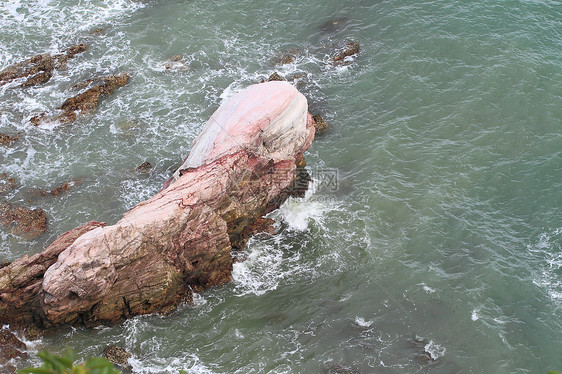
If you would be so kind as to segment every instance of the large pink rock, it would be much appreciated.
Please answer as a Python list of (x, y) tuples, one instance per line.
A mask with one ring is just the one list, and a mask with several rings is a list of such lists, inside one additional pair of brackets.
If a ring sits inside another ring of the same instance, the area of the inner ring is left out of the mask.
[[(231, 254), (232, 249), (241, 250), (249, 236), (267, 226), (263, 215), (276, 208), (287, 198), (303, 164), (303, 154), (311, 144), (314, 134), (313, 120), (308, 112), (306, 98), (286, 82), (270, 82), (249, 87), (224, 102), (213, 115), (194, 144), (189, 156), (165, 188), (149, 200), (140, 203), (124, 215), (115, 225), (90, 229), (79, 236), (60, 253), (56, 261), (43, 269), (41, 286), (34, 285), (30, 317), (26, 322), (48, 327), (64, 324), (94, 324), (117, 321), (138, 314), (170, 311), (180, 302), (190, 299), (192, 292), (230, 281), (233, 261)], [(11, 269), (21, 267), (23, 258), (0, 270), (0, 323), (9, 323), (17, 320), (11, 316), (15, 311), (5, 304), (15, 292), (10, 280)]]

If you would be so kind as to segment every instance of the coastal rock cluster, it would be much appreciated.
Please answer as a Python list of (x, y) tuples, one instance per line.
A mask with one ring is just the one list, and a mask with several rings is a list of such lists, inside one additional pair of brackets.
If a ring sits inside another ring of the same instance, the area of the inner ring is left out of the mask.
[(78, 44), (66, 49), (59, 54), (52, 55), (48, 53), (39, 54), (21, 62), (11, 65), (0, 71), (0, 86), (8, 83), (19, 78), (28, 78), (20, 85), (24, 87), (32, 86), (46, 82), (50, 80), (55, 69), (66, 69), (68, 60), (81, 53), (86, 50), (86, 45), (82, 44)]
[(75, 85), (75, 88), (82, 89), (87, 87), (87, 89), (77, 95), (67, 99), (58, 109), (63, 111), (60, 114), (49, 119), (46, 113), (42, 113), (31, 118), (30, 122), (36, 126), (41, 124), (44, 120), (57, 121), (63, 124), (69, 123), (75, 121), (79, 115), (85, 114), (93, 112), (98, 105), (101, 97), (112, 93), (117, 88), (124, 86), (131, 77), (127, 74), (116, 75), (88, 80)]
[[(56, 121), (65, 124), (75, 121), (79, 115), (90, 113), (98, 106), (100, 98), (110, 94), (117, 88), (124, 86), (130, 78), (128, 74), (121, 74), (87, 80), (73, 87), (83, 91), (65, 101), (58, 109), (61, 113), (54, 116), (48, 116), (46, 112), (31, 117), (30, 122), (37, 127), (45, 121)], [(78, 44), (70, 47), (57, 54), (44, 53), (36, 55), (26, 60), (11, 65), (0, 71), (0, 86), (4, 85), (19, 79), (25, 79), (19, 87), (28, 87), (48, 82), (56, 69), (66, 69), (68, 61), (86, 50), (86, 44)], [(31, 239), (47, 231), (47, 216), (44, 210), (37, 208), (33, 209), (6, 201), (0, 201), (0, 225), (4, 226), (13, 234), (21, 236), (27, 239)], [(38, 190), (37, 195), (42, 196), (50, 195), (57, 196), (77, 183), (67, 182), (50, 191)], [(15, 181), (4, 173), (0, 177), (0, 194), (15, 188)], [(0, 133), (0, 146), (8, 147), (20, 139), (19, 135), (12, 135)]]
[(211, 117), (200, 136), (195, 140), (190, 154), (162, 190), (149, 200), (139, 203), (112, 226), (92, 221), (64, 234), (42, 252), (31, 257), (26, 256), (0, 268), (0, 321), (15, 326), (35, 326), (45, 330), (67, 324), (88, 326), (119, 321), (135, 315), (172, 311), (178, 303), (190, 300), (192, 292), (230, 282), (233, 263), (232, 251), (241, 251), (250, 236), (259, 231), (272, 232), (271, 221), (262, 217), (280, 206), (289, 196), (302, 194), (308, 183), (303, 154), (311, 144), (314, 136), (314, 121), (308, 110), (306, 98), (287, 82), (270, 82), (251, 86), (224, 102)]

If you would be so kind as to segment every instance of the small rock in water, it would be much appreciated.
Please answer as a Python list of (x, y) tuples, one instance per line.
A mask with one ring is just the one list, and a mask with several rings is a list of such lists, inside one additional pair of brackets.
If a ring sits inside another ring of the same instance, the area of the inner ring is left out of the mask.
[(69, 59), (74, 57), (76, 54), (84, 52), (87, 46), (83, 44), (79, 44), (63, 50), (61, 54), (53, 55), (48, 53), (36, 55), (24, 61), (9, 66), (0, 72), (0, 85), (8, 83), (16, 79), (20, 78), (29, 77), (21, 86), (26, 87), (35, 85), (49, 81), (55, 69), (65, 69)]
[(273, 61), (274, 65), (278, 65), (276, 66), (292, 63), (295, 59), (299, 52), (300, 51), (296, 48), (291, 48), (274, 57)]
[(103, 33), (107, 30), (103, 27), (97, 27), (99, 28), (95, 28), (90, 31), (90, 34), (94, 35), (98, 35)]
[(19, 139), (19, 136), (12, 136), (2, 133), (0, 133), (0, 145), (7, 146), (11, 145), (11, 144)]
[(56, 196), (60, 195), (60, 194), (69, 190), (73, 187), (81, 183), (81, 180), (70, 180), (72, 181), (65, 182), (59, 186), (50, 191), (46, 190), (40, 189), (35, 190), (38, 196), (45, 196), (49, 195)]
[(143, 172), (149, 172), (152, 167), (152, 165), (147, 161), (144, 162), (140, 164), (140, 165), (136, 167), (136, 170)]
[(164, 65), (164, 66), (167, 72), (168, 71), (189, 70), (190, 68), (189, 64), (185, 61), (182, 55), (177, 55), (169, 58)]
[(30, 118), (30, 122), (35, 126), (39, 126), (40, 125), (47, 119), (46, 114), (47, 113), (42, 113), (35, 115)]
[(275, 72), (271, 74), (268, 79), (268, 82), (275, 81), (284, 81), (285, 79), (280, 76), (277, 72)]
[(4, 174), (0, 174), (0, 194), (2, 194), (7, 192), (15, 188), (16, 187), (16, 183), (14, 178), (8, 177), (6, 173), (2, 173)]
[(351, 56), (356, 55), (360, 52), (360, 46), (359, 42), (355, 41), (349, 41), (344, 49), (338, 53), (337, 53), (333, 59), (334, 63), (344, 63), (346, 58), (347, 57)]
[(55, 119), (57, 119), (64, 123), (74, 121), (77, 117), (76, 111), (82, 114), (93, 112), (92, 111), (98, 106), (100, 97), (102, 96), (111, 94), (114, 90), (127, 84), (130, 77), (128, 74), (123, 74), (119, 75), (113, 75), (106, 77), (100, 79), (98, 84), (96, 84), (82, 93), (66, 100), (59, 108), (64, 112)]
[(328, 373), (331, 374), (356, 374), (359, 373), (352, 368), (348, 366), (336, 362), (332, 362), (329, 366), (328, 369)]
[(17, 235), (33, 238), (47, 231), (47, 214), (41, 209), (29, 209), (22, 206), (3, 202), (4, 203), (0, 203), (0, 224), (11, 228), (13, 233)]
[(40, 125), (43, 121), (48, 120), (60, 121), (62, 124), (72, 122), (77, 119), (78, 114), (84, 114), (93, 112), (98, 105), (101, 96), (110, 95), (114, 90), (127, 84), (130, 77), (125, 73), (120, 75), (113, 75), (106, 77), (87, 80), (76, 85), (73, 87), (80, 89), (90, 86), (91, 87), (79, 94), (66, 100), (58, 109), (63, 111), (61, 114), (53, 118), (47, 118), (46, 113), (42, 113), (31, 118), (30, 122), (35, 125)]
[(69, 182), (64, 182), (63, 184), (56, 188), (50, 191), (50, 194), (54, 196), (57, 196), (63, 192), (68, 191), (71, 187), (75, 186), (77, 181), (71, 181)]
[(328, 129), (328, 125), (321, 115), (317, 114), (312, 116), (315, 122), (315, 125), (316, 133), (322, 132), (327, 130)]
[(131, 368), (127, 360), (133, 356), (122, 347), (115, 345), (111, 345), (104, 348), (103, 353), (103, 357), (110, 361), (114, 364), (128, 369)]

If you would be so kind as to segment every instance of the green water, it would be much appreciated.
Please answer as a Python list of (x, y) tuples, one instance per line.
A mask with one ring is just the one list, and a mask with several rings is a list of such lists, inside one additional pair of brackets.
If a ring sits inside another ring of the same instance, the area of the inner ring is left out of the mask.
[[(31, 343), (31, 355), (42, 348), (60, 352), (66, 345), (76, 348), (81, 357), (99, 355), (106, 344), (122, 344), (134, 355), (133, 368), (137, 373), (168, 373), (183, 368), (192, 373), (539, 373), (562, 368), (562, 3), (558, 1), (307, 1), (213, 1), (36, 1), (0, 3), (0, 68), (37, 53), (59, 50), (78, 41), (89, 44), (89, 51), (69, 62), (69, 70), (57, 72), (51, 82), (37, 88), (0, 87), (0, 132), (22, 132), (22, 139), (9, 148), (0, 147), (0, 171), (15, 176), (20, 186), (3, 198), (47, 210), (50, 232), (31, 243), (1, 230), (0, 255), (8, 260), (39, 251), (63, 232), (91, 219), (115, 223), (124, 211), (155, 193), (182, 159), (208, 117), (226, 97), (276, 71), (283, 75), (306, 72), (298, 87), (308, 97), (311, 111), (323, 113), (331, 129), (318, 137), (306, 156), (316, 186), (304, 200), (290, 201), (275, 214), (280, 235), (255, 237), (248, 245), (246, 261), (236, 265), (234, 283), (205, 292), (170, 316), (140, 316), (120, 326), (67, 330)], [(127, 71), (134, 75), (129, 84), (102, 101), (97, 111), (69, 126), (47, 125), (36, 129), (29, 122), (30, 115), (59, 106), (76, 82), (93, 76)], [(329, 57), (347, 39), (361, 42), (361, 53), (346, 66), (333, 66)], [(60, 197), (30, 200), (30, 188), (52, 188), (69, 179), (81, 179), (81, 184)], [(274, 67), (274, 57), (293, 47), (299, 51), (293, 64)], [(165, 71), (166, 58), (181, 54), (190, 69)], [(130, 171), (146, 159), (154, 166), (149, 176)], [(335, 175), (336, 186), (323, 183)]]

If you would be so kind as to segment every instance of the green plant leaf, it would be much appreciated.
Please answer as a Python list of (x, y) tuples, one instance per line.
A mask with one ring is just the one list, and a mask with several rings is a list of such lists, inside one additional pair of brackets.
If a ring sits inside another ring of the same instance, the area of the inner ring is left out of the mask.
[(52, 370), (52, 369), (41, 367), (37, 368), (28, 368), (20, 370), (18, 370), (18, 374), (57, 374), (57, 372)]
[(99, 357), (95, 357), (90, 359), (84, 363), (84, 367), (89, 368), (104, 368), (106, 367), (113, 368), (113, 364), (111, 362), (104, 358)]
[(71, 360), (71, 356), (68, 355), (68, 350), (66, 355), (57, 357), (45, 351), (42, 351), (37, 354), (44, 362), (44, 367), (54, 369), (60, 372), (64, 372), (64, 369), (72, 369), (73, 365), (73, 360)]

